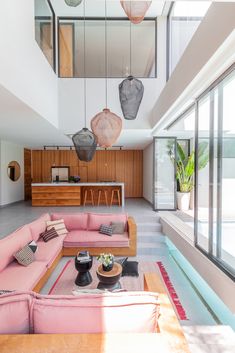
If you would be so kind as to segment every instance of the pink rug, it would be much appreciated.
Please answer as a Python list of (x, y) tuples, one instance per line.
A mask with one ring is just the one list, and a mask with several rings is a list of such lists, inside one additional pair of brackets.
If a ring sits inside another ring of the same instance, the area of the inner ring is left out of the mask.
[[(184, 309), (181, 303), (170, 279), (164, 266), (161, 262), (153, 263), (155, 262), (139, 262), (139, 277), (121, 277), (120, 282), (122, 287), (129, 291), (135, 291), (144, 290), (144, 282), (143, 277), (144, 273), (149, 272), (156, 272), (159, 276), (159, 270), (165, 284), (179, 317), (180, 320), (188, 320)], [(66, 294), (72, 294), (72, 290), (78, 288), (74, 282), (76, 278), (77, 274), (74, 264), (74, 258), (67, 262), (59, 275), (50, 290), (48, 294)], [(91, 284), (85, 287), (87, 289), (96, 289), (99, 281), (96, 275), (96, 269), (98, 266), (98, 261), (95, 259), (93, 259), (93, 265), (90, 271), (93, 280)]]

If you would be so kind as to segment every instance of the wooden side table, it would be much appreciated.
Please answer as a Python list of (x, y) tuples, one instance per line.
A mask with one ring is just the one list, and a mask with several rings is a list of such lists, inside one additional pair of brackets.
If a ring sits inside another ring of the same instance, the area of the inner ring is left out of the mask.
[(119, 282), (122, 272), (122, 266), (119, 264), (115, 262), (114, 261), (113, 269), (110, 271), (104, 271), (102, 265), (102, 264), (98, 266), (96, 273), (99, 280), (100, 281), (97, 287), (99, 289), (106, 289), (110, 291), (112, 291), (116, 289), (120, 289), (121, 287), (120, 282)]

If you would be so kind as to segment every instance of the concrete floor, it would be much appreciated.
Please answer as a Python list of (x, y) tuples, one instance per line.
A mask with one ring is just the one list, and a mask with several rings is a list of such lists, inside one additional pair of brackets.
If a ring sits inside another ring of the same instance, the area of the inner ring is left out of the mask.
[[(230, 327), (220, 326), (211, 313), (208, 308), (195, 291), (188, 280), (172, 258), (165, 242), (165, 237), (161, 232), (161, 226), (159, 222), (159, 214), (153, 211), (151, 205), (143, 199), (127, 199), (125, 207), (123, 208), (117, 206), (107, 207), (38, 207), (31, 207), (30, 202), (20, 202), (0, 209), (0, 238), (5, 236), (19, 227), (33, 220), (43, 213), (48, 212), (60, 212), (64, 211), (73, 213), (85, 211), (96, 212), (116, 212), (114, 213), (126, 212), (135, 218), (137, 225), (137, 254), (136, 259), (139, 261), (162, 261), (179, 296), (181, 302), (188, 316), (188, 321), (180, 321), (190, 344), (191, 353), (205, 353), (209, 352), (222, 353), (226, 353), (235, 352), (235, 340), (233, 337), (233, 332)], [(42, 293), (48, 293), (58, 275), (66, 262), (69, 258), (64, 257), (60, 262), (42, 290)]]

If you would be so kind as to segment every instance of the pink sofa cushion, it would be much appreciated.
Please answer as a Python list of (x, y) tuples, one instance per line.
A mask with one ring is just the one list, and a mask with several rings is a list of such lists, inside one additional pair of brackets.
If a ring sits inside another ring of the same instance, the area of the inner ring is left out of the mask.
[(35, 254), (35, 260), (38, 261), (43, 261), (47, 263), (47, 267), (50, 267), (53, 262), (62, 249), (63, 245), (63, 240), (64, 236), (60, 236), (62, 237), (57, 237), (52, 239), (48, 242), (44, 242), (42, 239), (37, 242), (38, 248)]
[(126, 227), (128, 217), (127, 214), (99, 214), (89, 213), (88, 216), (88, 230), (99, 230), (101, 224), (105, 224), (109, 225), (112, 222), (123, 222), (125, 225), (125, 230), (127, 229), (127, 225)]
[(38, 334), (61, 333), (134, 333), (155, 332), (156, 328), (159, 310), (159, 306), (156, 293), (136, 292), (125, 292), (121, 293), (95, 294), (85, 294), (78, 297), (64, 296), (38, 296), (34, 303), (33, 312), (33, 321), (34, 333)]
[(32, 241), (32, 237), (31, 234), (30, 229), (27, 225), (20, 228), (6, 237), (0, 240), (0, 271), (1, 271), (10, 263), (14, 260), (14, 259), (13, 255), (17, 252), (27, 244)]
[(48, 213), (41, 215), (39, 218), (29, 224), (28, 225), (30, 229), (32, 236), (33, 240), (37, 241), (39, 238), (41, 233), (45, 231), (46, 229), (46, 221), (50, 221), (51, 219), (49, 214)]
[(26, 334), (30, 332), (30, 324), (29, 305), (31, 298), (29, 294), (23, 293), (16, 293), (12, 293), (6, 294), (0, 296), (0, 334)]
[(28, 266), (27, 267), (20, 265), (15, 261), (14, 261), (5, 268), (0, 274), (0, 288), (8, 290), (32, 290), (36, 285), (42, 276), (43, 276), (47, 269), (46, 264), (48, 263), (44, 262), (35, 261)]
[(108, 236), (103, 234), (100, 234), (99, 231), (83, 231), (73, 230), (75, 231), (70, 231), (69, 233), (64, 240), (64, 247), (128, 247), (129, 245), (129, 239), (127, 231), (123, 234), (113, 234), (112, 236)]
[(66, 227), (69, 231), (72, 230), (86, 230), (87, 228), (87, 223), (88, 217), (87, 213), (68, 214), (60, 213), (55, 213), (51, 215), (51, 219), (54, 220), (63, 219)]

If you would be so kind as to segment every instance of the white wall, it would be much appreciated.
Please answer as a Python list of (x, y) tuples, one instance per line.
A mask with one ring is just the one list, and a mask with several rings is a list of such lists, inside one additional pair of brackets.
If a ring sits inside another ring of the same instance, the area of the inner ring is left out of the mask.
[(234, 50), (235, 8), (235, 3), (223, 2), (213, 2), (202, 22), (186, 49), (155, 105), (151, 121), (153, 128), (157, 124), (160, 129), (159, 121), (163, 122), (163, 118), (166, 120), (172, 118), (188, 105), (212, 82), (234, 61), (235, 54)]
[(150, 144), (144, 149), (143, 154), (143, 197), (151, 203), (153, 203), (153, 142)]
[(1, 17), (0, 26), (0, 46), (1, 50), (0, 59), (0, 84), (7, 89), (43, 117), (56, 126), (58, 121), (57, 112), (57, 78), (51, 67), (44, 56), (34, 38), (34, 0), (13, 0), (11, 1), (1, 1), (0, 8)]
[[(24, 150), (23, 146), (17, 145), (13, 143), (5, 141), (0, 141), (0, 163), (1, 167), (0, 172), (0, 206), (6, 205), (15, 202), (19, 201), (24, 199)], [(16, 161), (19, 163), (21, 170), (21, 174), (19, 179), (14, 182), (10, 180), (7, 174), (7, 168), (10, 161)]]

